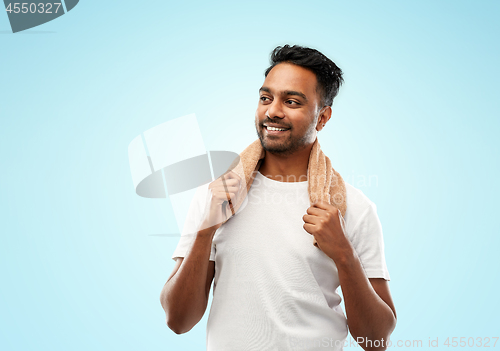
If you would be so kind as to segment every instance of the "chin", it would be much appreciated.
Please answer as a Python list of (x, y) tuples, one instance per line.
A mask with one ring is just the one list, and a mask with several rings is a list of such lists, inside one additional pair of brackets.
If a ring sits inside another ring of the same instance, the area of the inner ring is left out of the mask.
[(279, 144), (275, 144), (267, 142), (266, 142), (261, 139), (261, 144), (264, 150), (265, 150), (271, 153), (276, 154), (285, 155), (292, 154), (294, 150), (290, 147), (290, 145)]

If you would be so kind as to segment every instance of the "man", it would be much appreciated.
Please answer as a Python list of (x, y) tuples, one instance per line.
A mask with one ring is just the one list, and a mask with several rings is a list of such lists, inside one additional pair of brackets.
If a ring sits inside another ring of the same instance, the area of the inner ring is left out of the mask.
[[(345, 225), (336, 207), (326, 202), (309, 203), (307, 172), (310, 153), (318, 132), (326, 125), (332, 114), (331, 105), (342, 82), (342, 72), (332, 61), (316, 50), (302, 47), (285, 45), (274, 49), (264, 83), (259, 91), (260, 97), (255, 119), (256, 130), (265, 155), (245, 200), (245, 206), (231, 217), (226, 205), (228, 200), (235, 200), (243, 180), (232, 172), (201, 188), (191, 206), (185, 229), (174, 255), (177, 264), (162, 291), (160, 299), (166, 314), (167, 325), (176, 333), (186, 333), (202, 318), (207, 306), (211, 284), (214, 280), (213, 300), (207, 326), (207, 350), (305, 350), (342, 349), (348, 327), (354, 339), (366, 350), (382, 350), (396, 323), (396, 315), (388, 285), (389, 276), (384, 257), (382, 233), (375, 206), (363, 193), (346, 183), (346, 200)], [(337, 289), (341, 285), (347, 318), (343, 314)], [(311, 234), (318, 243), (313, 246)]]

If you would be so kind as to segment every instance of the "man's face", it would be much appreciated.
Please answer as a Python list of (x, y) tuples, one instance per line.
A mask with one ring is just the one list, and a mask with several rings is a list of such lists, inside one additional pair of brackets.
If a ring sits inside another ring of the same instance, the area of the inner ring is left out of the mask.
[[(279, 63), (269, 72), (259, 92), (259, 104), (256, 112), (255, 123), (258, 136), (264, 149), (274, 154), (289, 155), (312, 144), (316, 138), (316, 128), (319, 105), (319, 96), (316, 91), (317, 79), (313, 72), (300, 66), (288, 63)], [(287, 130), (282, 131), (272, 130), (272, 126)]]

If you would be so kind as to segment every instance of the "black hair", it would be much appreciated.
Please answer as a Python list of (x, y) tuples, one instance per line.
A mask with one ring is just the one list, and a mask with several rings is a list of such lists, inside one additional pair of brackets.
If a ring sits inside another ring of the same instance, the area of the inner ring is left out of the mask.
[(293, 46), (286, 45), (277, 47), (271, 52), (270, 62), (271, 66), (265, 71), (265, 78), (273, 67), (280, 63), (291, 63), (308, 69), (315, 73), (317, 80), (317, 84), (316, 91), (320, 94), (322, 106), (331, 106), (335, 97), (338, 93), (340, 87), (343, 82), (342, 73), (341, 69), (331, 60), (317, 50), (296, 45)]

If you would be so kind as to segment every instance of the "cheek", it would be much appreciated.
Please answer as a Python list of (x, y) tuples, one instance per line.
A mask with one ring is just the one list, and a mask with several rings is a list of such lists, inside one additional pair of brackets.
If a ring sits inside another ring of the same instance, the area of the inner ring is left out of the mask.
[(255, 116), (255, 124), (258, 126), (260, 122), (261, 122), (266, 118), (265, 116), (265, 112), (258, 108), (256, 111)]

